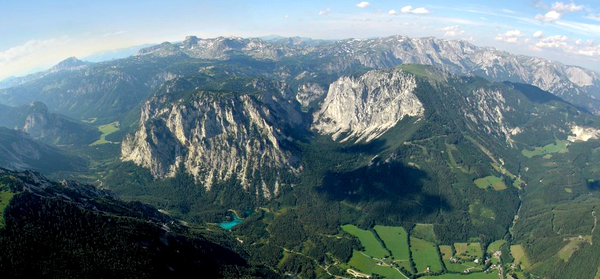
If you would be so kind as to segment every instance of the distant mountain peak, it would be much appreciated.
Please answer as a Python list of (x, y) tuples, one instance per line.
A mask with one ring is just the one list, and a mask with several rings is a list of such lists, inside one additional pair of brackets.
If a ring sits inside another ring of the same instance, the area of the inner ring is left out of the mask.
[(75, 57), (70, 57), (60, 62), (49, 70), (52, 72), (54, 72), (62, 70), (66, 70), (77, 69), (87, 65), (87, 63), (78, 59)]

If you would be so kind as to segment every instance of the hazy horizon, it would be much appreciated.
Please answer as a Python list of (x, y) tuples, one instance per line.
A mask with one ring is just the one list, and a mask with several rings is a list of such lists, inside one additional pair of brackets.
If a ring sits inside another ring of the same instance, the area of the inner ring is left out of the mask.
[(361, 39), (394, 35), (403, 35), (411, 37), (435, 37), (443, 39), (462, 39), (479, 46), (488, 46), (512, 53), (534, 56), (600, 71), (600, 10), (594, 1), (520, 1), (516, 0), (482, 4), (471, 0), (454, 1), (451, 6), (444, 6), (435, 1), (412, 2), (408, 1), (338, 1), (334, 2), (308, 1), (285, 3), (274, 1), (255, 2), (232, 0), (215, 2), (207, 1), (148, 1), (141, 3), (133, 1), (124, 2), (112, 1), (85, 3), (68, 0), (48, 2), (25, 1), (0, 4), (6, 16), (1, 20), (0, 37), (0, 80), (13, 76), (22, 76), (47, 68), (69, 57), (87, 57), (98, 53), (167, 41), (179, 41), (190, 35), (206, 38), (223, 36), (258, 37), (273, 35), (288, 37), (295, 36), (334, 40), (353, 38)]

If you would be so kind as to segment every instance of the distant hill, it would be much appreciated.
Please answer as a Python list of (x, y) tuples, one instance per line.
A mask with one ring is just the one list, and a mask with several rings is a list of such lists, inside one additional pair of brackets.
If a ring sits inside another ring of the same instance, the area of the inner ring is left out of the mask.
[(58, 114), (49, 112), (45, 104), (38, 102), (34, 102), (18, 107), (12, 107), (0, 105), (0, 126), (2, 126), (26, 132), (33, 138), (42, 142), (55, 145), (87, 145), (97, 140), (101, 133), (93, 126), (70, 119), (68, 117)]

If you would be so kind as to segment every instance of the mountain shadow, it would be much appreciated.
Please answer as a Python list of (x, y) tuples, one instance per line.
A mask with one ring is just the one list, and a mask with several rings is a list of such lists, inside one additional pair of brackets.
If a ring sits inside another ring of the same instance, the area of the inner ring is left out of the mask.
[(451, 207), (444, 197), (424, 191), (424, 185), (432, 180), (427, 173), (419, 169), (405, 165), (399, 162), (382, 162), (359, 168), (355, 170), (346, 172), (328, 172), (323, 179), (321, 187), (315, 189), (330, 200), (351, 202), (359, 208), (376, 223), (400, 222), (409, 220), (422, 222), (426, 219), (434, 218), (440, 210), (451, 211)]
[(590, 191), (600, 191), (600, 181), (594, 181), (593, 182), (589, 182), (588, 181), (587, 186)]
[[(552, 101), (573, 105), (561, 98), (549, 92), (543, 90), (538, 87), (526, 84), (518, 83), (504, 82), (504, 84), (511, 86), (516, 90), (523, 94), (529, 101), (536, 103), (543, 104)], [(589, 110), (582, 106), (574, 105), (576, 107), (580, 110), (590, 114), (592, 113)]]

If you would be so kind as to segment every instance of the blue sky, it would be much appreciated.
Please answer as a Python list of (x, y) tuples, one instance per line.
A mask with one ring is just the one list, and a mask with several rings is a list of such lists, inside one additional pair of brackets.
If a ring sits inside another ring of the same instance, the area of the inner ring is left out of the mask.
[(596, 0), (552, 1), (519, 0), (505, 1), (430, 0), (410, 1), (280, 1), (261, 0), (179, 1), (135, 1), (131, 0), (77, 1), (58, 0), (52, 1), (0, 1), (0, 80), (9, 76), (19, 76), (46, 68), (70, 56), (84, 58), (95, 53), (143, 44), (183, 40), (187, 34), (201, 37), (232, 36), (250, 37), (270, 35), (300, 36), (324, 39), (365, 38), (393, 35), (405, 35), (413, 37), (433, 36), (446, 39), (463, 39), (479, 46), (491, 46), (514, 53), (539, 56), (600, 71), (600, 3)]

